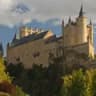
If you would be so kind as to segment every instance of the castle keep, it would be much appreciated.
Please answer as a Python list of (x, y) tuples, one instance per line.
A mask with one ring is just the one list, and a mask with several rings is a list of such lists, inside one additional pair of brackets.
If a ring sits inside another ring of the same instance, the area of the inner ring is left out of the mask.
[(62, 21), (62, 31), (63, 35), (64, 47), (68, 48), (72, 48), (81, 53), (84, 53), (88, 55), (89, 57), (94, 58), (94, 50), (93, 35), (93, 26), (91, 20), (89, 24), (87, 24), (88, 20), (87, 22), (87, 17), (84, 16), (83, 7), (82, 5), (79, 13), (79, 16), (77, 17), (75, 22), (72, 21), (70, 17), (67, 25), (66, 23), (65, 27), (64, 25), (64, 21)]
[[(74, 23), (71, 19), (70, 17), (68, 22), (69, 23), (65, 25), (63, 20), (62, 22), (62, 36), (60, 37), (55, 37), (57, 36), (50, 31), (51, 30), (46, 31), (39, 29), (34, 29), (26, 27), (24, 27), (20, 28), (20, 31), (18, 36), (16, 33), (11, 43), (8, 43), (7, 50), (7, 61), (8, 63), (12, 63), (14, 64), (18, 62), (19, 61), (23, 63), (25, 68), (31, 68), (32, 66), (32, 64), (43, 64), (44, 66), (48, 66), (49, 62), (49, 60), (50, 54), (54, 54), (54, 56), (57, 56), (57, 53), (60, 53), (60, 50), (57, 49), (62, 48), (65, 50), (73, 50), (80, 54), (83, 53), (85, 54), (92, 59), (94, 59), (94, 53), (93, 30), (93, 26), (91, 20), (89, 24), (87, 22), (87, 17), (84, 16), (83, 7), (82, 5), (79, 14), (79, 15), (76, 19)], [(68, 53), (66, 53), (66, 56), (68, 56)], [(70, 57), (70, 55), (68, 58), (69, 61)]]

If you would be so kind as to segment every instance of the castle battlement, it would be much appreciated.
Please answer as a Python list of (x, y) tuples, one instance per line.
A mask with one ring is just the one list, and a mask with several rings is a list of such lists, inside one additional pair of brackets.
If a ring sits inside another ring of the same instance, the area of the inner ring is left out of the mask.
[(25, 26), (24, 26), (20, 28), (20, 36), (21, 38), (26, 37), (35, 33), (36, 34), (41, 33), (39, 32), (44, 32), (45, 30), (37, 28), (33, 28)]

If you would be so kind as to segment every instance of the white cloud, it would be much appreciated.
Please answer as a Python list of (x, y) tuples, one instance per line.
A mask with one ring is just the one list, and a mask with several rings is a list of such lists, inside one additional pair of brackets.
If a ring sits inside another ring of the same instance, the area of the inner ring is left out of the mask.
[[(44, 21), (52, 18), (56, 18), (61, 19), (65, 17), (71, 16), (75, 16), (79, 14), (78, 13), (80, 8), (81, 3), (83, 2), (85, 10), (86, 10), (87, 14), (86, 14), (89, 18), (93, 18), (93, 21), (95, 21), (96, 15), (95, 11), (96, 9), (96, 5), (95, 7), (96, 0), (0, 0), (0, 24), (8, 25), (12, 25), (10, 26), (23, 22), (21, 23), (25, 23), (24, 24), (29, 22), (33, 20), (31, 19), (36, 19), (40, 21)], [(13, 13), (12, 9), (17, 8), (15, 7), (19, 4), (24, 5), (23, 8), (25, 5), (25, 7), (29, 9), (29, 11), (26, 11), (22, 9), (24, 8), (13, 10), (15, 11)], [(53, 24), (58, 24), (58, 21), (57, 21)], [(21, 12), (23, 14), (20, 14)], [(18, 13), (19, 11), (20, 13)]]
[(12, 5), (13, 5), (13, 1), (11, 0), (0, 0), (0, 12), (6, 11), (11, 9)]

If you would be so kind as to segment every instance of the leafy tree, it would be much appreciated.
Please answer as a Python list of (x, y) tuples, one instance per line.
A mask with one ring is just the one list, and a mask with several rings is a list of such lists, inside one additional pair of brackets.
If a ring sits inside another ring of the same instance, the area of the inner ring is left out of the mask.
[(19, 78), (20, 75), (24, 69), (22, 63), (18, 63), (20, 64), (9, 64), (7, 67), (7, 72), (11, 73), (10, 74), (10, 76), (12, 76), (13, 78), (13, 76), (17, 78)]
[[(94, 90), (95, 87), (94, 86), (95, 84), (92, 79), (93, 76), (94, 78), (94, 76), (91, 75), (95, 72), (91, 71), (89, 71), (89, 70), (84, 73), (83, 72), (82, 70), (77, 70), (79, 71), (74, 71), (72, 74), (64, 76), (64, 78), (63, 76), (64, 82), (62, 86), (61, 92), (61, 96), (96, 96), (96, 95), (92, 95), (95, 93), (95, 88)], [(96, 79), (96, 78), (93, 80), (95, 81)], [(91, 83), (93, 82), (93, 84)]]
[(68, 76), (65, 76), (61, 79), (64, 79), (64, 81), (62, 85), (61, 92), (60, 90), (61, 94), (59, 95), (64, 96), (71, 96), (71, 92), (70, 94), (71, 90), (72, 82), (72, 76), (70, 75), (66, 75)]
[(3, 60), (4, 62), (3, 58), (0, 57), (0, 82), (5, 81), (11, 82), (11, 79), (9, 75), (7, 75), (9, 74), (5, 72), (6, 68), (4, 65), (4, 64)]
[(85, 77), (81, 69), (78, 71), (74, 71), (72, 74), (72, 81), (71, 92), (71, 96), (84, 96), (84, 91), (86, 90), (85, 85)]
[(23, 90), (18, 86), (16, 86), (16, 96), (30, 96), (26, 94), (25, 94)]
[(91, 71), (90, 75), (91, 74), (90, 78), (92, 82), (91, 91), (92, 96), (96, 96), (96, 68), (95, 70), (91, 70)]

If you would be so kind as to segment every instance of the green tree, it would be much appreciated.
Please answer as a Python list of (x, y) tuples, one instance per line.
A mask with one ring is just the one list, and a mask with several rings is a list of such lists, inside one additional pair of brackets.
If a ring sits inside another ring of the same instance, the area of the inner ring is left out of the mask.
[(4, 64), (4, 62), (3, 58), (0, 57), (0, 82), (5, 81), (11, 82), (11, 79), (8, 73), (5, 72), (6, 68)]
[(85, 73), (83, 73), (83, 71), (81, 69), (77, 71), (73, 71), (71, 75), (67, 75), (63, 77), (64, 81), (63, 86), (62, 84), (61, 96), (93, 96), (91, 91), (92, 85), (92, 80), (90, 76), (91, 76), (91, 72), (89, 71), (88, 71)]
[(84, 92), (86, 88), (85, 87), (85, 78), (82, 70), (81, 69), (78, 71), (74, 71), (72, 74), (72, 81), (71, 92), (71, 96), (84, 96)]
[(26, 94), (25, 94), (23, 90), (18, 86), (16, 86), (16, 96), (30, 96)]
[(71, 96), (71, 92), (70, 94), (71, 90), (72, 82), (72, 75), (69, 75), (65, 76), (62, 78), (64, 81), (61, 89), (60, 96)]
[(96, 96), (96, 68), (95, 70), (91, 70), (91, 73), (90, 78), (92, 81), (91, 89), (91, 93), (92, 95), (90, 96)]

